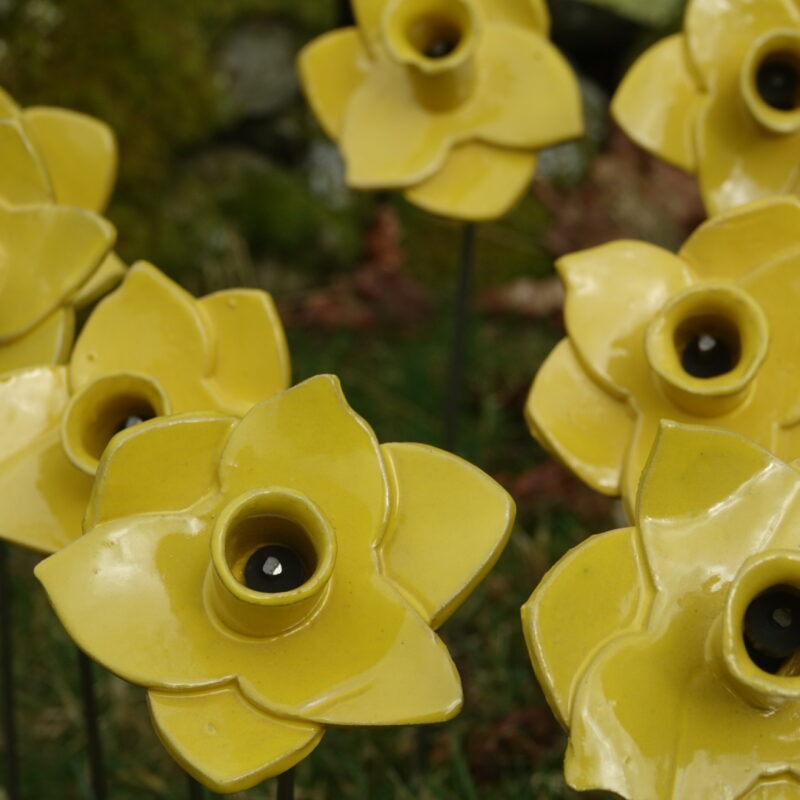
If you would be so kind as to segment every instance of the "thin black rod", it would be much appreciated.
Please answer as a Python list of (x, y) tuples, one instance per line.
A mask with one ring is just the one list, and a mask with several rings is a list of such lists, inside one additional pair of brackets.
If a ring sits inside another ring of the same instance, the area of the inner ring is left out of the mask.
[(5, 768), (5, 794), (9, 800), (19, 800), (19, 762), (13, 670), (14, 649), (13, 642), (13, 608), (8, 559), (8, 545), (0, 541), (0, 629), (0, 665), (3, 705), (3, 721)]
[(99, 719), (92, 662), (82, 651), (77, 650), (79, 679), (80, 683), (89, 766), (89, 775), (94, 800), (107, 800), (106, 780), (102, 744), (99, 728)]
[(444, 432), (444, 448), (453, 452), (457, 451), (459, 430), (463, 407), (464, 379), (466, 362), (467, 334), (469, 328), (471, 288), (475, 259), (475, 243), (476, 225), (472, 223), (465, 223), (462, 233), (458, 278), (453, 313), (453, 331), (447, 387)]
[(354, 18), (351, 6), (350, 0), (336, 0), (337, 17), (338, 25), (343, 27), (348, 26), (352, 26), (354, 23)]
[(293, 768), (277, 776), (278, 783), (276, 800), (294, 800), (294, 786), (295, 770)]
[(204, 787), (198, 782), (190, 776), (187, 776), (188, 800), (205, 800), (206, 797)]

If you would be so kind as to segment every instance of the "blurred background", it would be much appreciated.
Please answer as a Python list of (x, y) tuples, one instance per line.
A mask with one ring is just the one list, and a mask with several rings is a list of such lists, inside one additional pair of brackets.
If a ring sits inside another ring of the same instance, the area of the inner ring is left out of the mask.
[[(293, 63), (302, 44), (348, 20), (348, 3), (338, 0), (0, 0), (0, 83), (21, 105), (54, 104), (96, 115), (116, 129), (120, 148), (120, 176), (108, 215), (119, 231), (117, 252), (130, 263), (147, 259), (199, 295), (229, 286), (257, 286), (273, 293), (286, 327), (295, 382), (322, 371), (337, 373), (351, 405), (369, 421), (382, 441), (417, 441), (441, 445), (452, 306), (461, 227), (427, 215), (395, 196), (356, 194), (345, 188), (338, 151), (322, 134), (301, 97)], [(550, 564), (587, 535), (620, 525), (616, 504), (584, 488), (541, 450), (528, 433), (521, 413), (529, 384), (542, 360), (562, 335), (562, 291), (552, 265), (559, 255), (621, 237), (641, 238), (674, 249), (704, 217), (694, 179), (653, 160), (618, 132), (608, 117), (608, 101), (627, 65), (649, 44), (680, 27), (683, 0), (550, 0), (554, 40), (579, 72), (587, 117), (586, 138), (542, 153), (536, 179), (523, 201), (505, 218), (478, 228), (476, 278), (459, 452), (501, 481), (518, 501), (518, 523), (497, 568), (442, 631), (464, 679), (465, 709), (455, 721), (427, 729), (426, 764), (421, 770), (414, 730), (332, 730), (297, 773), (298, 800), (349, 798), (540, 800), (575, 797), (560, 777), (565, 738), (543, 700), (526, 654), (518, 611)], [(30, 573), (37, 557), (17, 550), (11, 555), (16, 605), (17, 677), (23, 796), (43, 800), (89, 798), (74, 651)], [(143, 691), (98, 670), (102, 728), (112, 800), (186, 797), (185, 778), (161, 748), (151, 728)], [(266, 784), (236, 798), (272, 798), (275, 787)]]

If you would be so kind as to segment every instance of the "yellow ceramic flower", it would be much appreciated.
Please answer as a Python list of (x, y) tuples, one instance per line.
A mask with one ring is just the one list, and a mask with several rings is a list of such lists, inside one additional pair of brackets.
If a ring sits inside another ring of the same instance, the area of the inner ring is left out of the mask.
[[(10, 205), (47, 204), (53, 203), (82, 208), (99, 213), (105, 209), (114, 184), (117, 168), (117, 148), (114, 134), (108, 126), (93, 117), (66, 109), (42, 106), (21, 109), (7, 93), (0, 89), (0, 200)], [(113, 252), (108, 255), (71, 300), (75, 306), (81, 307), (103, 295), (122, 279), (125, 266)]]
[(708, 221), (689, 238), (677, 255), (643, 242), (619, 241), (563, 257), (557, 265), (566, 287), (565, 319), (569, 337), (556, 346), (535, 378), (526, 406), (526, 417), (534, 435), (594, 489), (612, 495), (621, 493), (631, 508), (640, 476), (662, 418), (688, 423), (701, 422), (741, 432), (789, 460), (800, 456), (800, 340), (797, 333), (797, 310), (800, 305), (800, 238), (800, 201), (794, 196), (757, 201)]
[(637, 526), (594, 536), (567, 554), (545, 577), (523, 609), (523, 623), (534, 667), (551, 705), (570, 734), (565, 770), (568, 783), (578, 789), (605, 789), (630, 800), (682, 800), (689, 798), (784, 800), (800, 797), (800, 474), (741, 435), (719, 430), (665, 423), (643, 478), (637, 509)]
[(683, 33), (666, 38), (649, 49), (630, 69), (614, 98), (611, 111), (618, 122), (637, 143), (666, 160), (697, 175), (706, 207), (711, 214), (767, 195), (800, 193), (800, 5), (794, 0), (689, 0), (685, 14)]
[(489, 570), (506, 541), (513, 518), (513, 501), (491, 478), (458, 457), (424, 445), (401, 443), (379, 445), (368, 425), (348, 407), (334, 376), (318, 376), (257, 405), (241, 421), (210, 413), (180, 416), (144, 424), (115, 438), (102, 459), (82, 538), (40, 564), (37, 571), (62, 622), (80, 647), (127, 680), (146, 686), (154, 721), (163, 742), (184, 768), (215, 791), (236, 792), (289, 768), (317, 746), (325, 726), (424, 723), (451, 718), (462, 701), (459, 677), (444, 645), (432, 631), (448, 617)]
[(53, 552), (78, 537), (99, 459), (110, 439), (121, 429), (155, 416), (208, 409), (241, 416), (257, 402), (285, 388), (289, 380), (289, 361), (282, 327), (270, 296), (259, 290), (236, 289), (219, 292), (197, 300), (153, 267), (140, 262), (130, 270), (123, 284), (96, 307), (78, 338), (68, 366), (18, 371), (0, 379), (0, 429), (3, 443), (0, 472), (0, 537), (43, 552)]
[(0, 200), (0, 373), (26, 366), (55, 363), (66, 360), (73, 338), (75, 297), (92, 278), (112, 245), (116, 235), (112, 226), (96, 214), (76, 208), (50, 205), (7, 206)]
[(549, 20), (544, 0), (352, 0), (358, 27), (332, 31), (304, 48), (299, 59), (300, 76), (312, 108), (327, 134), (338, 141), (345, 160), (347, 184), (360, 189), (401, 189), (412, 203), (445, 216), (473, 220), (499, 217), (517, 200), (533, 177), (537, 149), (581, 135), (583, 128), (581, 102), (576, 79), (567, 63), (547, 39)]

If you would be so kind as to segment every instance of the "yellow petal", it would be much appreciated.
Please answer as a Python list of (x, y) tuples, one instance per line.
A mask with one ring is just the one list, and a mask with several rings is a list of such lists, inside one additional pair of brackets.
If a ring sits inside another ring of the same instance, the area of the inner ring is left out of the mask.
[(800, 778), (787, 772), (787, 776), (760, 780), (747, 794), (743, 796), (742, 800), (800, 800)]
[(0, 199), (12, 205), (45, 203), (53, 200), (53, 195), (46, 172), (31, 142), (26, 138), (19, 120), (14, 117), (0, 119), (0, 158), (4, 168), (0, 174)]
[(541, 443), (554, 453), (582, 480), (594, 489), (605, 494), (616, 495), (620, 493), (620, 475), (633, 433), (634, 419), (626, 403), (617, 399), (593, 380), (578, 359), (570, 340), (562, 340), (546, 360), (535, 377), (525, 408), (525, 416), (532, 433)]
[(518, 201), (529, 186), (536, 166), (536, 155), (530, 152), (497, 147), (477, 142), (469, 142), (452, 148), (440, 169), (430, 177), (405, 191), (406, 199), (429, 212), (452, 218), (474, 221), (488, 221), (502, 216)]
[(81, 534), (81, 519), (92, 481), (77, 471), (65, 458), (60, 443), (59, 428), (62, 414), (69, 398), (65, 368), (43, 368), (16, 373), (0, 382), (0, 428), (3, 432), (3, 458), (0, 462), (0, 497), (6, 498), (0, 505), (0, 536), (21, 545), (45, 552), (53, 552)]
[(354, 27), (330, 32), (316, 39), (301, 50), (298, 60), (298, 70), (305, 95), (315, 115), (328, 136), (335, 140), (339, 138), (344, 118), (350, 98), (363, 81), (370, 64), (360, 36)]
[(534, 669), (550, 706), (566, 728), (572, 714), (574, 693), (586, 667), (607, 642), (629, 630), (641, 627), (646, 618), (653, 590), (635, 529), (629, 528), (593, 536), (569, 552), (547, 573), (522, 609), (523, 628)]
[(87, 115), (65, 109), (45, 107), (30, 107), (23, 112), (24, 125), (44, 162), (53, 186), (57, 204), (77, 206), (94, 211), (102, 211), (108, 202), (116, 176), (117, 166), (117, 148), (114, 134), (107, 125)]
[(7, 92), (0, 87), (0, 117), (15, 116), (20, 110), (18, 106)]
[(132, 515), (188, 509), (217, 488), (217, 475), (221, 451), (236, 420), (208, 413), (161, 418), (148, 424), (137, 425), (116, 436), (106, 450), (98, 468), (97, 485), (86, 513), (86, 529), (117, 518)]
[(611, 110), (615, 120), (636, 143), (667, 161), (687, 171), (694, 171), (697, 165), (695, 135), (698, 114), (703, 98), (686, 59), (685, 42), (683, 35), (673, 35), (662, 40), (646, 51), (627, 72), (612, 101)]
[(208, 333), (191, 295), (151, 265), (141, 262), (130, 269), (121, 287), (105, 298), (94, 310), (77, 340), (70, 365), (70, 380), (75, 391), (102, 376), (117, 372), (135, 372), (155, 378), (165, 388), (173, 413), (211, 408), (213, 404), (201, 381), (211, 370), (211, 344)]
[(69, 308), (62, 308), (50, 315), (26, 334), (0, 346), (0, 373), (36, 366), (62, 363), (67, 360), (73, 342), (75, 322), (73, 309)]
[(706, 1), (690, 2), (687, 6), (684, 23), (688, 52), (705, 86), (712, 87), (727, 76), (737, 72), (745, 51), (759, 35), (771, 29), (795, 27), (800, 19), (800, 11), (793, 0), (726, 0), (722, 2), (712, 2)]
[(548, 10), (544, 0), (479, 0), (480, 5), (487, 19), (496, 22), (501, 22), (547, 35), (550, 23)]
[(387, 444), (380, 446), (388, 465), (394, 505), (385, 536), (380, 545), (381, 561), (384, 573), (406, 594), (435, 628), (439, 627), (455, 610), (494, 565), (509, 536), (514, 516), (514, 501), (496, 482), (472, 465), (444, 451), (418, 444)]
[(362, 554), (382, 532), (386, 517), (386, 476), (374, 434), (364, 421), (347, 404), (337, 380), (334, 376), (317, 376), (259, 404), (242, 421), (233, 432), (223, 455), (220, 473), (223, 492), (230, 497), (255, 488), (281, 486), (303, 493), (318, 506), (334, 529), (347, 532), (339, 540), (339, 559), (362, 558)]
[(620, 240), (563, 257), (556, 264), (566, 288), (565, 321), (572, 342), (580, 358), (609, 389), (622, 394), (631, 380), (631, 374), (644, 357), (644, 327), (671, 296), (691, 284), (691, 274), (682, 260), (666, 250), (644, 242)]
[(255, 708), (234, 687), (222, 687), (204, 692), (188, 693), (170, 693), (148, 692), (148, 699), (157, 732), (168, 751), (184, 769), (213, 791), (225, 793), (243, 791), (290, 768), (308, 755), (321, 740), (324, 730), (318, 725), (276, 716)]
[(0, 208), (0, 273), (3, 277), (3, 290), (0, 296), (0, 339), (10, 339), (28, 331), (50, 314), (94, 272), (114, 240), (115, 232), (111, 225), (96, 215), (80, 209), (51, 205), (18, 208)]
[(233, 289), (213, 294), (197, 301), (200, 311), (206, 316), (214, 345), (213, 388), (220, 398), (218, 407), (232, 413), (244, 414), (256, 403), (288, 387), (290, 380), (289, 356), (284, 331), (272, 298), (265, 292), (259, 290)]
[(111, 252), (104, 259), (97, 270), (72, 298), (72, 303), (78, 308), (82, 308), (93, 303), (116, 286), (124, 277), (127, 267), (115, 253)]
[(720, 85), (700, 114), (698, 125), (698, 155), (700, 188), (710, 216), (764, 196), (795, 192), (800, 184), (800, 166), (797, 161), (800, 148), (800, 134), (778, 135), (766, 132), (747, 109), (741, 96), (737, 82), (729, 80)]
[[(797, 231), (800, 227), (800, 199), (793, 197), (775, 197), (756, 201), (721, 214), (707, 221), (692, 234), (682, 247), (679, 254), (697, 276), (709, 280), (741, 280), (753, 272), (774, 262), (800, 253)], [(789, 290), (791, 282), (787, 280), (783, 285)]]

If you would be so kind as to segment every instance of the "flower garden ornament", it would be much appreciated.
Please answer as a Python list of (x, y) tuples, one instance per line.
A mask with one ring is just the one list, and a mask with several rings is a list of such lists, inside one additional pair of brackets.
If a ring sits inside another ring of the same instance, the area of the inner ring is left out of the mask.
[(225, 290), (197, 300), (149, 264), (140, 263), (131, 268), (121, 286), (98, 303), (77, 340), (68, 365), (18, 371), (0, 378), (0, 416), (4, 449), (0, 464), (0, 537), (41, 552), (53, 552), (81, 535), (81, 524), (100, 456), (115, 432), (155, 416), (207, 409), (240, 416), (257, 402), (287, 387), (289, 379), (289, 361), (283, 329), (271, 298), (263, 291), (242, 289)]
[[(117, 146), (113, 132), (106, 124), (88, 115), (61, 108), (38, 106), (22, 109), (7, 93), (0, 89), (0, 200), (12, 206), (35, 204), (54, 204), (79, 207), (98, 213), (103, 212), (110, 196), (117, 172)], [(80, 307), (92, 302), (104, 294), (121, 280), (126, 265), (111, 251), (72, 300), (75, 306)]]
[(93, 279), (116, 237), (116, 231), (107, 221), (95, 214), (78, 208), (53, 205), (8, 206), (0, 200), (0, 373), (29, 366), (62, 362), (67, 358), (73, 340), (75, 296)]
[(637, 143), (667, 161), (698, 175), (703, 200), (710, 214), (768, 195), (800, 193), (800, 5), (794, 0), (689, 0), (685, 13), (683, 33), (668, 37), (651, 47), (633, 64), (612, 101), (612, 114), (620, 125)]
[(641, 241), (618, 241), (566, 256), (556, 264), (566, 286), (565, 317), (568, 337), (558, 344), (535, 377), (524, 411), (533, 434), (593, 489), (611, 495), (621, 494), (631, 510), (642, 470), (654, 442), (660, 419), (707, 424), (740, 432), (789, 460), (800, 456), (800, 344), (797, 327), (800, 260), (800, 200), (793, 196), (756, 201), (707, 221), (690, 236), (677, 255)]
[(42, 562), (36, 571), (66, 629), (81, 648), (123, 678), (147, 687), (153, 721), (165, 746), (186, 770), (215, 791), (240, 791), (291, 767), (318, 745), (325, 726), (413, 724), (446, 720), (458, 712), (462, 701), (459, 677), (442, 641), (433, 633), (491, 568), (506, 541), (513, 519), (513, 501), (497, 483), (472, 465), (444, 451), (413, 443), (379, 444), (369, 426), (347, 405), (335, 376), (314, 377), (255, 406), (241, 421), (213, 413), (189, 414), (146, 423), (116, 436), (103, 457), (81, 539)]
[(800, 795), (800, 473), (737, 433), (665, 422), (642, 480), (635, 526), (591, 537), (560, 560), (544, 578), (523, 608), (524, 629), (535, 671), (553, 710), (570, 734), (565, 765), (567, 782), (576, 789), (604, 789), (631, 800), (680, 800), (687, 798), (786, 800)]
[(357, 27), (335, 30), (315, 40), (302, 51), (298, 62), (301, 80), (311, 106), (326, 133), (339, 143), (346, 165), (346, 182), (355, 189), (399, 189), (415, 205), (444, 216), (476, 221), (495, 218), (506, 212), (527, 187), (534, 172), (537, 149), (581, 135), (583, 128), (581, 100), (577, 81), (568, 64), (547, 38), (549, 19), (544, 0), (353, 0)]

